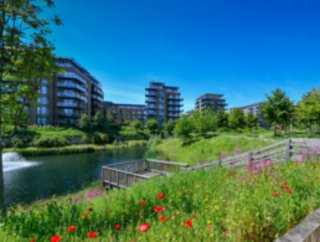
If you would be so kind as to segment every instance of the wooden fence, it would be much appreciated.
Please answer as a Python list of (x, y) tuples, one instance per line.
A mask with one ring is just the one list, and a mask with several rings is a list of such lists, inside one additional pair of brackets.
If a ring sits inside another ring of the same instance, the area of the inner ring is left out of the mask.
[(188, 167), (188, 164), (177, 162), (165, 161), (150, 159), (144, 159), (142, 160), (136, 160), (125, 162), (117, 163), (102, 167), (102, 177), (104, 186), (108, 188), (117, 187), (124, 188), (140, 182), (146, 180), (150, 179), (156, 176), (163, 175), (168, 175), (178, 171), (184, 168)]
[(147, 180), (160, 175), (169, 175), (182, 169), (187, 171), (202, 169), (208, 169), (216, 167), (221, 167), (242, 166), (255, 162), (272, 159), (273, 163), (285, 162), (291, 159), (298, 159), (302, 154), (305, 156), (320, 155), (320, 139), (290, 139), (281, 141), (263, 148), (245, 153), (240, 154), (222, 159), (198, 165), (192, 167), (188, 167), (188, 164), (178, 162), (157, 160), (151, 159), (137, 160), (113, 164), (103, 167), (102, 171), (103, 183), (107, 188), (116, 187), (121, 187), (119, 188), (127, 187), (139, 182)]
[(191, 170), (206, 169), (217, 166), (223, 167), (238, 166), (249, 164), (251, 162), (255, 162), (263, 160), (272, 159), (273, 163), (285, 162), (291, 159), (296, 159), (299, 155), (306, 154), (313, 154), (320, 153), (320, 139), (289, 139), (287, 140), (281, 141), (263, 148), (245, 153), (210, 162), (198, 165), (197, 165), (186, 170)]

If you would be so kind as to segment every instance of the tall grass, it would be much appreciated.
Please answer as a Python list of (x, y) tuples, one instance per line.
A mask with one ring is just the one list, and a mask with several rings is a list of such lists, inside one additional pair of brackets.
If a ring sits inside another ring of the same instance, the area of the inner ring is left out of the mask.
[[(182, 172), (173, 176), (164, 178), (160, 177), (154, 180), (138, 185), (126, 190), (107, 192), (94, 190), (63, 199), (54, 199), (49, 202), (35, 204), (32, 209), (16, 208), (11, 209), (7, 217), (3, 217), (0, 222), (0, 238), (6, 237), (6, 241), (29, 241), (34, 238), (38, 241), (50, 241), (50, 236), (57, 235), (62, 237), (62, 241), (87, 241), (90, 231), (96, 232), (97, 237), (91, 241), (240, 241), (272, 241), (297, 224), (301, 219), (320, 206), (320, 189), (318, 185), (320, 181), (320, 167), (318, 162), (302, 163), (293, 162), (282, 165), (274, 165), (269, 161), (264, 161), (256, 164), (252, 163), (244, 169), (233, 169), (219, 168), (212, 170), (203, 170), (195, 172)], [(150, 224), (146, 232), (140, 232), (142, 224)], [(76, 232), (69, 232), (68, 228), (72, 225), (76, 227)], [(163, 198), (159, 199), (159, 193), (165, 194)], [(154, 211), (158, 205), (158, 212)]]

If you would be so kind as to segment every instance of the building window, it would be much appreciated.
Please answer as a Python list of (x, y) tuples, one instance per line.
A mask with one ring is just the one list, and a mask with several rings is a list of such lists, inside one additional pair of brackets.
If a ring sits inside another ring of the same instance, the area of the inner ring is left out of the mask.
[(45, 125), (49, 124), (49, 122), (48, 118), (37, 118), (37, 124), (40, 125)]
[(48, 108), (44, 106), (39, 106), (41, 107), (37, 107), (37, 115), (48, 115)]
[(38, 100), (38, 102), (42, 104), (43, 105), (47, 105), (48, 103), (48, 98), (46, 97), (39, 97)]
[(41, 86), (39, 92), (39, 94), (43, 95), (47, 95), (48, 93), (48, 87), (46, 86)]

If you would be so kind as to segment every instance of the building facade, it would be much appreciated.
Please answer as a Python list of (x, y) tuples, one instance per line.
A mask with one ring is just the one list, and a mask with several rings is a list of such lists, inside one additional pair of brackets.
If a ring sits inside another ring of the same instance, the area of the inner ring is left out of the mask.
[(52, 81), (43, 80), (39, 92), (37, 104), (30, 107), (30, 122), (34, 124), (43, 125), (51, 124), (54, 125), (64, 125), (75, 124), (82, 114), (86, 114), (91, 118), (98, 111), (102, 112), (104, 95), (100, 82), (95, 79), (91, 74), (74, 60), (69, 58), (57, 58), (57, 65), (64, 71), (54, 74)]
[(149, 88), (146, 88), (146, 109), (147, 119), (154, 119), (158, 120), (160, 126), (163, 126), (166, 122), (170, 121), (174, 122), (180, 118), (182, 111), (183, 103), (182, 105), (183, 100), (179, 91), (179, 87), (166, 86), (165, 83), (155, 82), (150, 82)]
[(146, 120), (146, 107), (145, 105), (135, 104), (117, 104), (110, 102), (105, 101), (107, 102), (104, 102), (105, 114), (109, 113), (112, 114), (113, 119), (115, 123), (120, 124), (126, 121), (129, 122), (136, 120), (139, 120), (144, 124)]
[(227, 105), (226, 102), (226, 100), (224, 99), (222, 94), (205, 94), (196, 99), (195, 109), (198, 110), (202, 111), (208, 108), (215, 112), (221, 109), (225, 110)]
[(245, 114), (247, 114), (251, 113), (256, 116), (260, 115), (261, 103), (257, 103), (249, 105), (245, 106), (239, 108), (242, 109)]

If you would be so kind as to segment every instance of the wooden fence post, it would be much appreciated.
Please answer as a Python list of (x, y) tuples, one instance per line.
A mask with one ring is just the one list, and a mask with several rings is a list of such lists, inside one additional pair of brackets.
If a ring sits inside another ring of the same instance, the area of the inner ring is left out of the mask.
[(254, 153), (250, 152), (248, 154), (248, 164), (250, 164), (253, 160), (253, 154)]
[(286, 146), (286, 159), (285, 157), (286, 161), (285, 159), (286, 162), (290, 160), (292, 154), (291, 152), (292, 144), (292, 140), (290, 139), (288, 139)]
[(119, 188), (119, 173), (118, 170), (116, 174), (118, 175), (116, 175), (117, 185)]

